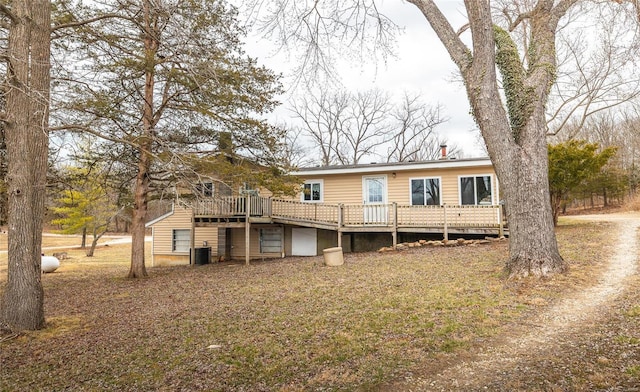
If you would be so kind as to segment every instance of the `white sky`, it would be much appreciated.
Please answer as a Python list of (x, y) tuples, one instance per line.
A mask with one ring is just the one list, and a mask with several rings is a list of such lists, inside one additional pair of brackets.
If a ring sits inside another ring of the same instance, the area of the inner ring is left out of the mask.
[[(473, 157), (486, 155), (478, 144), (478, 132), (469, 111), (469, 104), (463, 85), (458, 79), (455, 65), (424, 17), (416, 7), (403, 1), (394, 0), (378, 1), (380, 11), (405, 30), (398, 38), (395, 52), (398, 56), (376, 63), (361, 64), (354, 62), (342, 62), (336, 67), (346, 89), (365, 90), (376, 88), (389, 92), (399, 99), (405, 91), (413, 93), (420, 93), (425, 102), (434, 106), (440, 104), (443, 110), (440, 114), (449, 120), (435, 129), (441, 136), (462, 149), (464, 157)], [(286, 77), (290, 72), (289, 64), (296, 59), (288, 59), (283, 56), (272, 56), (274, 46), (259, 37), (251, 36), (246, 39), (246, 52), (276, 72), (282, 72)], [(466, 22), (461, 2), (455, 1), (441, 1), (440, 6), (456, 30)], [(286, 108), (292, 91), (280, 99), (284, 104), (274, 113), (275, 119), (291, 123), (290, 114)], [(285, 79), (285, 88), (289, 87), (289, 79)]]

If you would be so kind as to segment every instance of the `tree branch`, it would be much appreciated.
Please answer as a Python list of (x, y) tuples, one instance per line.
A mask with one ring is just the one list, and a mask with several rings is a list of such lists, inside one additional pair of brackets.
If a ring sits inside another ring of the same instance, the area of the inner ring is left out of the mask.
[(449, 54), (461, 71), (467, 69), (471, 64), (472, 57), (470, 49), (464, 44), (457, 33), (443, 14), (433, 0), (406, 0), (410, 3), (416, 6), (423, 14), (449, 53)]
[(96, 22), (101, 20), (115, 18), (127, 20), (131, 20), (131, 19), (115, 13), (110, 13), (102, 15), (89, 19), (83, 21), (79, 21), (61, 24), (52, 27), (51, 31), (54, 32), (62, 29), (82, 26)]
[(14, 23), (16, 23), (18, 20), (17, 16), (12, 12), (10, 8), (3, 4), (0, 4), (0, 12), (4, 14)]
[(56, 127), (49, 127), (48, 130), (49, 132), (62, 131), (77, 131), (90, 134), (99, 138), (112, 142), (125, 144), (137, 149), (139, 149), (144, 152), (157, 159), (157, 155), (150, 151), (141, 148), (139, 144), (128, 140), (123, 138), (113, 137), (108, 136), (104, 134), (94, 130), (89, 127), (83, 125), (73, 124), (69, 124)]
[(532, 13), (530, 12), (527, 12), (519, 14), (518, 15), (514, 21), (510, 21), (510, 24), (508, 29), (511, 33), (512, 32), (517, 28), (519, 24), (526, 20), (530, 18)]

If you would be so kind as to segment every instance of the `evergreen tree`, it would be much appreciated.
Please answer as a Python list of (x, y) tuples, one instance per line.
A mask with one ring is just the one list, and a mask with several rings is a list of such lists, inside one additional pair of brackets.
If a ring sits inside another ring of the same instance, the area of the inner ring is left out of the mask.
[(598, 143), (591, 143), (581, 140), (570, 140), (556, 145), (549, 145), (548, 149), (549, 161), (549, 184), (554, 226), (558, 223), (558, 217), (564, 203), (568, 201), (570, 194), (597, 176), (617, 150), (612, 146), (601, 151)]
[[(77, 4), (67, 4), (67, 11), (77, 20), (106, 15), (112, 16), (81, 27), (81, 40), (62, 40), (66, 48), (71, 48), (76, 58), (75, 68), (68, 70), (70, 83), (64, 85), (65, 101), (59, 100), (59, 121), (66, 129), (92, 133), (112, 144), (119, 144), (119, 160), (135, 168), (134, 189), (131, 230), (133, 242), (129, 278), (147, 276), (144, 261), (144, 239), (149, 197), (155, 178), (174, 178), (192, 170), (186, 161), (194, 156), (204, 158), (221, 154), (220, 134), (231, 134), (232, 155), (249, 159), (256, 164), (279, 168), (278, 153), (284, 136), (281, 130), (267, 124), (260, 116), (272, 110), (277, 102), (272, 98), (281, 91), (278, 77), (242, 52), (240, 37), (245, 34), (239, 26), (234, 8), (221, 0), (182, 1), (178, 0), (142, 1), (115, 0), (92, 3), (92, 9), (82, 8)], [(273, 174), (280, 175), (281, 171), (274, 169)], [(242, 162), (239, 158), (228, 162)]]

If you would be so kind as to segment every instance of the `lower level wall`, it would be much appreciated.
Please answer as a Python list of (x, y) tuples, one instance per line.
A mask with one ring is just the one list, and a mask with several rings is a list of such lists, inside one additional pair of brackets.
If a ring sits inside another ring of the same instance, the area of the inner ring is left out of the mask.
[[(336, 231), (326, 230), (322, 229), (318, 229), (317, 233), (318, 251), (318, 255), (322, 255), (324, 249), (338, 246), (337, 233)], [(352, 233), (342, 233), (342, 243), (341, 245), (344, 253), (348, 253), (352, 252)]]
[(154, 254), (153, 257), (152, 266), (156, 267), (163, 266), (189, 265), (190, 259), (188, 254), (185, 255), (181, 254)]
[(392, 246), (393, 242), (393, 238), (391, 233), (351, 233), (351, 247), (353, 252), (375, 251), (383, 247)]
[[(264, 228), (276, 228), (280, 227), (283, 233), (284, 233), (282, 226), (276, 225), (263, 225), (258, 224), (250, 226), (250, 259), (255, 259), (276, 258), (283, 257), (283, 250), (277, 252), (261, 253), (260, 234), (260, 230)], [(245, 228), (241, 228), (237, 229), (235, 228), (228, 231), (226, 239), (231, 245), (229, 255), (231, 259), (244, 260), (246, 256)]]
[[(290, 256), (292, 252), (292, 228), (297, 226), (283, 225), (264, 225), (255, 224), (250, 229), (250, 259), (278, 258), (284, 256)], [(212, 236), (206, 237), (198, 233), (199, 227), (196, 232), (196, 246), (204, 245), (206, 240), (208, 245), (213, 245), (211, 250), (212, 256), (210, 262), (218, 261), (220, 258), (244, 260), (245, 256), (245, 228), (222, 229), (215, 232), (217, 237), (213, 240)], [(374, 251), (384, 247), (392, 246), (393, 236), (388, 232), (369, 232), (365, 233), (342, 233), (342, 247), (344, 253)], [(260, 229), (265, 228), (278, 228), (282, 231), (282, 252), (261, 253), (260, 238)], [(189, 265), (189, 254), (163, 253), (154, 253), (152, 266)], [(324, 249), (338, 246), (337, 232), (331, 230), (317, 229), (317, 255), (322, 255)], [(416, 241), (420, 239), (442, 239), (442, 234), (398, 233), (398, 243)]]

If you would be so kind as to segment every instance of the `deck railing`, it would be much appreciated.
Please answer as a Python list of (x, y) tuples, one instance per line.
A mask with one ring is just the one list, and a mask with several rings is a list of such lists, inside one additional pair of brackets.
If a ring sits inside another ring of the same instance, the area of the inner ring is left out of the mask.
[(224, 197), (208, 200), (197, 200), (191, 206), (197, 216), (227, 217), (232, 216), (247, 216), (247, 205), (251, 217), (267, 217), (312, 223), (318, 223), (338, 227), (384, 227), (415, 228), (419, 227), (442, 228), (452, 227), (467, 228), (475, 227), (490, 228), (500, 228), (504, 224), (500, 205), (492, 205), (471, 206), (465, 205), (411, 206), (394, 203), (388, 204), (337, 204), (313, 203), (253, 196), (239, 196), (237, 197)]
[(329, 204), (319, 203), (306, 203), (297, 201), (277, 199), (273, 199), (271, 204), (272, 208), (272, 216), (285, 219), (300, 220), (322, 223), (334, 224), (338, 225), (339, 221), (339, 213), (338, 206)]
[(221, 197), (209, 199), (201, 199), (194, 201), (191, 205), (195, 215), (200, 216), (231, 217), (229, 216), (245, 216), (247, 213), (247, 204), (249, 207), (249, 216), (271, 216), (271, 199), (262, 197), (250, 196), (251, 197), (242, 196), (228, 197)]
[(342, 221), (345, 226), (391, 226), (393, 223), (393, 205), (389, 204), (369, 204), (365, 205), (359, 204), (346, 204), (342, 206), (343, 221)]
[(397, 205), (397, 217), (399, 225), (410, 227), (443, 227), (446, 225), (456, 227), (499, 227), (501, 223), (500, 205), (453, 205), (431, 206), (419, 206)]

